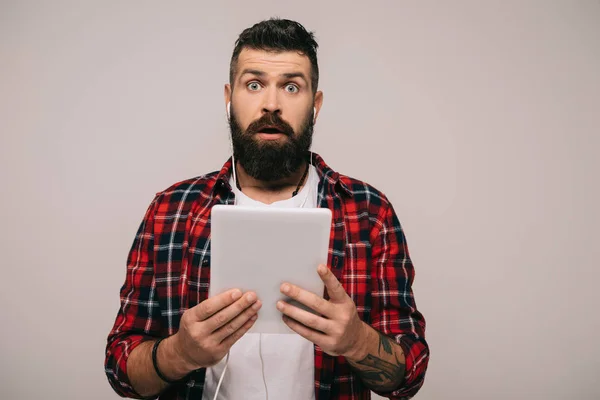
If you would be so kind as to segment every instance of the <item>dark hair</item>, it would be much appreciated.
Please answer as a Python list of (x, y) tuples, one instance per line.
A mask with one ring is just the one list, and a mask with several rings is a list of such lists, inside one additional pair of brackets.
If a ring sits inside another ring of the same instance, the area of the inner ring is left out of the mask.
[(241, 51), (245, 48), (278, 52), (289, 51), (298, 51), (309, 58), (311, 65), (311, 83), (313, 94), (317, 89), (319, 77), (319, 72), (317, 58), (317, 49), (318, 45), (312, 32), (308, 32), (300, 23), (286, 19), (272, 18), (268, 20), (262, 21), (243, 31), (236, 41), (230, 64), (230, 84), (232, 84), (235, 77), (238, 58)]

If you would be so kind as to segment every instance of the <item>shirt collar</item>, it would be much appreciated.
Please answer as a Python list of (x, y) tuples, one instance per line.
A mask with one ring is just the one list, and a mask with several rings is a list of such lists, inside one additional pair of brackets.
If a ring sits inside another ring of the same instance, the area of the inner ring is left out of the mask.
[[(334, 190), (352, 197), (352, 193), (345, 181), (344, 183), (345, 177), (332, 169), (326, 164), (322, 157), (315, 153), (307, 152), (307, 157), (309, 160), (312, 153), (312, 164), (316, 169), (320, 180), (325, 184), (329, 184), (332, 189)], [(229, 183), (232, 173), (232, 159), (230, 156), (216, 176), (216, 183), (214, 187), (215, 189), (226, 188), (230, 191), (233, 191)]]

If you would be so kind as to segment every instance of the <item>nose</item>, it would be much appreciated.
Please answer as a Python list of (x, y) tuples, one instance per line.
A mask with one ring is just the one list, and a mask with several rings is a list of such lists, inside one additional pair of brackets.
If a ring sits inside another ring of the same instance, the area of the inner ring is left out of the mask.
[(277, 93), (277, 88), (271, 87), (265, 91), (265, 97), (263, 107), (263, 113), (268, 113), (266, 112), (275, 113), (281, 111)]

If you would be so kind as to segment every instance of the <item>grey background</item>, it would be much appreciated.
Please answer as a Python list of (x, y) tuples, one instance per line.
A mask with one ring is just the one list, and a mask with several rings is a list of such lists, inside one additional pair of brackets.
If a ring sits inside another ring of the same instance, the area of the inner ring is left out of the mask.
[(318, 35), (324, 104), (317, 126), (314, 148), (335, 169), (373, 184), (391, 198), (405, 230), (416, 269), (415, 291), (417, 303), (427, 319), (432, 356), (426, 381), (418, 399), (600, 399), (598, 260), (600, 108), (600, 3), (596, 1), (399, 1), (358, 3), (315, 1), (289, 2), (256, 0), (252, 2), (152, 1), (107, 2), (75, 1), (1, 1), (0, 6), (0, 170), (1, 184), (0, 399), (116, 399), (103, 374), (104, 341), (117, 313), (119, 288), (125, 276), (125, 260), (137, 226), (154, 194), (175, 182), (219, 168), (228, 156), (229, 146), (222, 93), (234, 40), (244, 27), (275, 15), (296, 19)]

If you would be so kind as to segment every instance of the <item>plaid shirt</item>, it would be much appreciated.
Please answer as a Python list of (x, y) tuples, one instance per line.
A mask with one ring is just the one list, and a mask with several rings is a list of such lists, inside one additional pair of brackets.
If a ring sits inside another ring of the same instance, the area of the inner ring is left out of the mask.
[[(127, 260), (127, 276), (120, 292), (121, 304), (114, 326), (109, 335), (106, 349), (105, 370), (111, 386), (120, 396), (140, 398), (131, 385), (127, 375), (127, 358), (141, 342), (176, 334), (183, 311), (207, 299), (210, 279), (210, 211), (214, 204), (234, 204), (234, 195), (229, 184), (231, 159), (219, 171), (178, 183), (156, 195), (149, 207), (136, 235)], [(406, 374), (402, 386), (393, 392), (378, 393), (392, 399), (411, 398), (422, 386), (429, 358), (429, 350), (425, 338), (425, 322), (415, 303), (411, 287), (414, 277), (414, 271), (401, 225), (389, 201), (383, 194), (367, 184), (339, 174), (328, 167), (319, 155), (312, 154), (319, 176), (318, 205), (332, 210), (333, 217), (327, 263), (356, 305), (360, 318), (377, 330), (393, 338), (402, 348), (406, 357)], [(370, 392), (343, 357), (330, 356), (315, 344), (315, 399), (370, 399)], [(199, 369), (168, 388), (160, 395), (159, 399), (202, 399), (205, 369)]]

